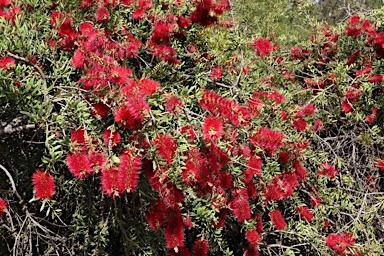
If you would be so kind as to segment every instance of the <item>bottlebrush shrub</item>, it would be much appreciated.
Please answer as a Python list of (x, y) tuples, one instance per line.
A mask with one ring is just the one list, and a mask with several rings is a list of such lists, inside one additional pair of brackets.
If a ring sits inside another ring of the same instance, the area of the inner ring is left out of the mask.
[[(18, 197), (20, 205), (8, 200), (8, 209), (18, 212), (13, 223), (23, 224), (22, 217), (38, 227), (33, 231), (25, 231), (21, 225), (15, 234), (23, 233), (23, 242), (18, 242), (11, 227), (5, 242), (15, 253), (24, 254), (26, 249), (12, 244), (25, 244), (51, 234), (32, 250), (47, 253), (54, 247), (57, 253), (129, 255), (138, 254), (205, 255), (279, 254), (285, 251), (307, 251), (311, 254), (328, 254), (336, 251), (326, 238), (343, 226), (349, 234), (356, 233), (357, 227), (370, 221), (360, 217), (370, 211), (358, 211), (363, 204), (345, 192), (351, 188), (363, 193), (367, 187), (349, 188), (353, 175), (348, 174), (338, 153), (348, 149), (349, 145), (331, 147), (326, 141), (338, 140), (339, 130), (356, 132), (358, 144), (350, 151), (357, 160), (373, 145), (378, 148), (380, 144), (371, 142), (380, 136), (380, 129), (375, 124), (379, 122), (381, 87), (380, 81), (381, 35), (376, 25), (368, 26), (365, 21), (348, 23), (352, 30), (367, 27), (362, 34), (348, 32), (339, 36), (326, 27), (306, 48), (296, 48), (291, 52), (263, 37), (240, 38), (235, 25), (232, 29), (224, 13), (230, 9), (230, 1), (140, 1), (74, 1), (65, 5), (48, 1), (43, 5), (36, 1), (28, 5), (19, 6), (14, 2), (4, 3), (0, 28), (11, 40), (1, 43), (4, 80), (19, 82), (5, 87), (11, 96), (21, 98), (19, 110), (44, 131), (46, 149), (40, 163), (45, 169), (33, 175), (37, 198), (53, 198), (43, 201), (39, 215), (51, 215), (48, 222), (34, 218), (30, 211), (37, 211), (35, 201), (31, 206)], [(375, 241), (379, 233), (369, 230), (364, 238), (353, 240), (353, 246), (365, 253), (380, 252), (380, 247), (364, 245), (368, 241)], [(383, 158), (375, 154), (375, 159), (360, 160), (372, 163), (369, 175), (373, 176), (375, 160)], [(344, 208), (352, 219), (337, 216)], [(358, 120), (361, 127), (353, 125), (352, 120)], [(360, 58), (358, 51), (371, 58)], [(213, 45), (211, 35), (219, 40)], [(29, 187), (22, 194), (32, 193)]]

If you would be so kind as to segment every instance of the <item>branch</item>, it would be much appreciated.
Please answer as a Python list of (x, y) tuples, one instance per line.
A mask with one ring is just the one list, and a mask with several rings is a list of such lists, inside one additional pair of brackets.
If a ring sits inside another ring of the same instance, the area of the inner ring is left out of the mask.
[(5, 172), (8, 177), (10, 181), (12, 186), (13, 192), (14, 193), (16, 192), (16, 188), (15, 183), (11, 175), (7, 169), (2, 165), (0, 163), (0, 168)]

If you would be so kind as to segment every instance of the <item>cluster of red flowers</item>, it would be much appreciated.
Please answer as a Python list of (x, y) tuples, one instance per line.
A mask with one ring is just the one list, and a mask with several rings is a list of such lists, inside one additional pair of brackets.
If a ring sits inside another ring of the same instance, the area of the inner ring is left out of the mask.
[(322, 162), (321, 167), (322, 170), (317, 173), (318, 174), (316, 175), (320, 177), (325, 175), (332, 179), (336, 178), (337, 173), (338, 173), (337, 169), (336, 169), (331, 165), (327, 163), (323, 163)]
[(256, 51), (256, 55), (262, 58), (268, 57), (275, 49), (273, 48), (277, 46), (273, 46), (269, 40), (270, 39), (264, 38), (255, 38), (254, 40), (253, 47)]
[(218, 115), (229, 120), (233, 124), (238, 126), (247, 124), (249, 120), (248, 112), (246, 108), (233, 101), (227, 99), (220, 96), (214, 92), (204, 89), (203, 94), (199, 103), (201, 107), (209, 111), (214, 115)]
[[(21, 9), (15, 2), (11, 2), (10, 0), (3, 0), (1, 1), (0, 2), (0, 17), (3, 18), (8, 21), (12, 22), (13, 25), (15, 23), (16, 15), (20, 13)], [(28, 7), (26, 8), (31, 8), (28, 4)]]
[(304, 168), (300, 164), (300, 167), (295, 169), (300, 171), (288, 172), (278, 175), (274, 177), (270, 180), (269, 185), (264, 188), (264, 194), (266, 201), (280, 201), (293, 195), (294, 191), (299, 187), (299, 180), (301, 181), (306, 178), (307, 174)]
[(300, 48), (302, 47), (293, 47), (291, 50), (290, 57), (295, 60), (300, 60), (304, 59), (309, 56), (312, 52), (311, 50)]
[(191, 13), (190, 18), (193, 23), (197, 23), (203, 26), (210, 26), (218, 22), (218, 16), (224, 13), (225, 11), (230, 10), (230, 2), (227, 0), (218, 1), (212, 0), (202, 0), (198, 1), (194, 0), (195, 3), (196, 1), (196, 10), (195, 10)]
[[(347, 248), (351, 248), (351, 246), (355, 243), (355, 239), (353, 238), (353, 234), (331, 234), (326, 238), (325, 242), (327, 246), (331, 249), (335, 251), (340, 255), (346, 255), (347, 253)], [(352, 252), (354, 251), (348, 251), (351, 252), (351, 255), (360, 255), (358, 252), (354, 253)]]
[(278, 149), (284, 146), (283, 140), (285, 135), (281, 132), (275, 131), (267, 128), (261, 127), (254, 135), (249, 138), (250, 143), (255, 146), (257, 146), (265, 150), (265, 152), (268, 156), (272, 156), (276, 153)]
[(75, 151), (67, 155), (66, 160), (68, 168), (76, 178), (81, 179), (88, 177), (90, 174), (101, 173), (102, 187), (102, 191), (107, 195), (115, 197), (121, 195), (124, 191), (131, 192), (136, 188), (139, 176), (139, 171), (141, 168), (141, 156), (135, 156), (134, 151), (125, 150), (120, 156), (120, 160), (118, 168), (113, 166), (107, 168), (107, 159), (104, 153), (102, 153), (102, 148), (106, 147), (110, 151), (114, 146), (118, 146), (121, 142), (120, 134), (106, 129), (102, 134), (106, 145), (103, 147), (97, 141), (92, 139), (85, 130), (81, 130), (72, 131), (71, 140), (74, 145)]
[(39, 199), (52, 199), (52, 198), (55, 193), (55, 185), (53, 176), (52, 176), (48, 173), (42, 170), (38, 170), (33, 174), (32, 178), (32, 182), (34, 186), (36, 198)]

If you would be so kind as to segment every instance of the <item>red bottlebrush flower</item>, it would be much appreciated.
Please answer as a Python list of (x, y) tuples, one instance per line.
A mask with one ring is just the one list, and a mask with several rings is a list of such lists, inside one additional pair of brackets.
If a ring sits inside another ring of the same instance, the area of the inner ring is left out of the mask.
[(209, 244), (207, 240), (203, 240), (199, 239), (195, 241), (194, 246), (194, 256), (207, 256), (208, 254), (209, 248)]
[(121, 0), (121, 4), (124, 6), (128, 7), (136, 1), (134, 0)]
[(146, 12), (144, 10), (140, 9), (136, 9), (133, 14), (133, 18), (137, 20), (142, 20), (146, 18)]
[(191, 229), (194, 225), (194, 223), (193, 223), (191, 218), (189, 217), (187, 217), (183, 219), (184, 226), (185, 226), (189, 229)]
[(261, 174), (262, 159), (259, 157), (255, 155), (252, 155), (247, 162), (247, 168), (244, 172), (245, 178), (245, 183), (249, 183), (255, 176), (260, 176)]
[(9, 70), (15, 67), (16, 66), (16, 62), (13, 58), (7, 57), (3, 57), (1, 58), (0, 59), (0, 68), (2, 68), (4, 70)]
[(377, 107), (372, 107), (370, 111), (371, 111), (371, 114), (366, 116), (365, 119), (367, 123), (373, 123), (376, 119), (380, 110), (381, 109), (375, 108)]
[(275, 92), (270, 93), (268, 97), (273, 103), (273, 105), (279, 105), (285, 101), (285, 97), (276, 91), (273, 91)]
[(59, 36), (62, 37), (67, 38), (70, 40), (74, 39), (78, 36), (77, 35), (73, 27), (72, 26), (73, 19), (71, 18), (67, 18), (62, 24), (58, 30), (59, 32)]
[(295, 170), (295, 174), (297, 178), (301, 181), (303, 181), (307, 178), (308, 174), (308, 173), (304, 168), (299, 161), (295, 160), (294, 159), (293, 166)]
[(88, 157), (85, 153), (79, 152), (75, 152), (67, 155), (66, 159), (66, 163), (70, 171), (76, 178), (81, 179), (85, 178), (86, 177), (90, 174), (94, 172), (94, 171)]
[(355, 25), (359, 23), (360, 21), (360, 17), (356, 15), (354, 16), (349, 17), (347, 21), (349, 25)]
[(352, 110), (353, 105), (347, 100), (345, 100), (342, 102), (341, 109), (343, 113), (350, 113)]
[(260, 115), (260, 113), (264, 105), (264, 104), (260, 99), (251, 97), (253, 98), (250, 98), (248, 104), (247, 103), (247, 108), (249, 115), (253, 118), (255, 118)]
[(216, 16), (211, 15), (211, 11), (213, 11), (213, 5), (212, 1), (206, 1), (202, 2), (197, 2), (196, 6), (196, 10), (191, 13), (190, 18), (193, 23), (197, 23), (205, 27), (212, 25), (218, 21), (218, 17)]
[(368, 80), (368, 82), (373, 83), (378, 83), (383, 81), (384, 80), (384, 76), (381, 74), (374, 74), (376, 75), (371, 75)]
[(347, 64), (349, 66), (354, 63), (357, 59), (357, 58), (361, 56), (361, 51), (355, 50), (353, 50), (352, 54), (348, 57)]
[(259, 254), (258, 250), (252, 247), (246, 247), (248, 248), (244, 248), (244, 251), (243, 256), (259, 256)]
[(137, 185), (140, 173), (139, 170), (140, 170), (142, 165), (140, 156), (135, 156), (134, 157), (133, 152), (125, 151), (120, 157), (119, 170), (118, 176), (119, 188), (119, 192), (122, 193), (125, 191), (129, 192), (133, 192), (135, 189)]
[(86, 140), (85, 138), (87, 133), (86, 131), (82, 129), (77, 129), (79, 130), (72, 131), (71, 134), (71, 142), (74, 143), (75, 141), (75, 145), (82, 146), (84, 146), (86, 144)]
[(278, 209), (276, 209), (272, 211), (271, 210), (270, 215), (269, 213), (273, 225), (274, 225), (276, 229), (281, 230), (283, 230), (287, 225), (281, 213)]
[(325, 85), (325, 84), (322, 78), (320, 77), (316, 78), (318, 79), (305, 78), (304, 81), (305, 84), (313, 88), (319, 88), (323, 89)]
[(246, 237), (246, 238), (252, 247), (256, 249), (259, 245), (262, 239), (258, 232), (254, 229), (250, 229), (252, 230), (248, 230), (245, 235)]
[(256, 134), (250, 137), (250, 143), (255, 146), (258, 146), (266, 151), (267, 154), (273, 155), (277, 150), (283, 146), (284, 133), (275, 131), (267, 128), (261, 127)]
[(355, 75), (359, 77), (361, 76), (368, 75), (371, 73), (372, 69), (372, 65), (371, 63), (367, 63), (363, 68), (363, 69), (355, 71)]
[(256, 228), (258, 233), (263, 233), (263, 225), (262, 218), (262, 214), (256, 214), (255, 218), (256, 220)]
[(179, 27), (182, 28), (190, 28), (191, 24), (191, 20), (188, 18), (182, 16), (178, 16), (178, 20), (177, 22)]
[(219, 115), (228, 119), (235, 125), (238, 126), (247, 124), (250, 118), (248, 114), (246, 109), (235, 102), (227, 99), (220, 96), (214, 92), (210, 91), (204, 89), (204, 92), (199, 103), (201, 107), (209, 111), (215, 115)]
[(346, 27), (344, 30), (345, 35), (352, 37), (358, 37), (361, 33), (361, 28), (353, 27)]
[(90, 22), (83, 22), (80, 26), (79, 30), (81, 34), (83, 34), (89, 36), (90, 36), (92, 32), (94, 32), (93, 24)]
[(269, 56), (274, 50), (269, 39), (265, 38), (255, 38), (254, 40), (253, 47), (256, 51), (256, 55), (263, 58)]
[(184, 234), (184, 228), (183, 221), (180, 210), (176, 209), (169, 208), (167, 212), (167, 216), (165, 221), (164, 234), (166, 239), (167, 245), (168, 248), (172, 249), (176, 249), (183, 246)]
[(71, 61), (72, 65), (76, 68), (81, 69), (84, 67), (85, 62), (85, 58), (84, 53), (81, 49), (77, 49), (74, 54)]
[(156, 81), (149, 79), (144, 79), (137, 81), (139, 89), (140, 87), (141, 94), (142, 92), (144, 96), (152, 96), (153, 93), (157, 90), (161, 88), (160, 83), (159, 83)]
[(251, 217), (251, 213), (249, 203), (249, 199), (248, 195), (247, 190), (246, 188), (242, 188), (234, 191), (234, 198), (230, 203), (231, 210), (233, 214), (238, 220), (238, 222), (242, 223), (246, 220), (250, 219)]
[(287, 173), (283, 173), (283, 180), (288, 183), (289, 183), (291, 187), (295, 189), (300, 186), (300, 185), (297, 178), (296, 174), (293, 172), (285, 172)]
[(101, 174), (101, 188), (102, 192), (109, 196), (115, 197), (120, 197), (119, 186), (118, 178), (119, 174), (119, 170), (115, 168), (112, 167), (103, 171)]
[(0, 218), (1, 218), (5, 215), (8, 205), (6, 201), (4, 199), (0, 198)]
[(284, 121), (288, 121), (288, 119), (287, 115), (285, 111), (282, 111), (280, 114), (281, 119)]
[(158, 227), (163, 225), (164, 221), (163, 220), (164, 216), (166, 213), (166, 207), (163, 201), (159, 199), (156, 201), (152, 201), (151, 203), (149, 212), (146, 215), (146, 219), (150, 227), (155, 231), (157, 231)]
[(32, 178), (32, 182), (34, 186), (35, 194), (37, 199), (52, 199), (52, 198), (55, 193), (55, 185), (53, 176), (52, 176), (48, 173), (47, 173), (42, 170), (38, 170), (33, 174)]
[(215, 68), (214, 66), (211, 72), (211, 78), (213, 81), (217, 81), (221, 80), (222, 75), (222, 71), (223, 71), (221, 66), (220, 65), (216, 65)]
[(198, 52), (198, 48), (197, 47), (194, 43), (191, 43), (186, 46), (186, 47), (189, 54), (197, 53)]
[(0, 6), (3, 7), (1, 6), (6, 6), (11, 4), (11, 1), (9, 0), (0, 0)]
[(380, 169), (378, 170), (384, 171), (384, 159), (378, 159), (380, 160), (376, 160), (375, 166), (378, 166), (376, 167)]
[(290, 161), (291, 155), (289, 152), (283, 152), (279, 154), (279, 160), (282, 164), (286, 164)]
[(106, 145), (111, 148), (115, 146), (116, 146), (120, 145), (121, 141), (121, 137), (119, 133), (117, 131), (105, 130), (102, 133), (103, 139)]
[(359, 99), (363, 93), (363, 90), (359, 90), (353, 89), (351, 90), (347, 90), (345, 93), (345, 95), (346, 99), (351, 100), (355, 99)]
[(313, 124), (312, 129), (314, 131), (318, 131), (322, 130), (323, 126), (323, 124), (321, 120), (315, 120)]
[(174, 157), (177, 149), (177, 145), (174, 139), (168, 135), (166, 134), (161, 134), (156, 136), (156, 137), (153, 141), (154, 146), (157, 148), (159, 155), (168, 163), (166, 164), (171, 164)]
[(307, 207), (303, 206), (301, 207), (296, 207), (296, 210), (300, 216), (302, 218), (309, 222), (311, 222), (314, 216), (313, 214)]
[(310, 55), (313, 52), (310, 50), (305, 49), (307, 50), (302, 49), (304, 48), (299, 47), (295, 47), (291, 49), (291, 51), (290, 55), (292, 59), (297, 60), (302, 59)]
[(97, 103), (93, 105), (93, 109), (95, 109), (90, 113), (94, 116), (99, 116), (101, 118), (105, 118), (107, 115), (110, 109), (106, 104), (102, 103)]
[(130, 113), (134, 118), (136, 120), (141, 123), (144, 121), (145, 117), (149, 116), (150, 108), (146, 101), (144, 97), (139, 96), (141, 95), (136, 95), (128, 99), (127, 102), (127, 106)]
[(355, 243), (355, 239), (353, 238), (353, 234), (331, 234), (326, 238), (325, 242), (327, 246), (331, 249), (335, 251), (340, 255), (345, 255), (347, 247), (348, 247), (354, 244)]
[(322, 201), (320, 197), (318, 196), (320, 195), (314, 194), (316, 195), (312, 195), (310, 199), (311, 204), (312, 208), (316, 208), (317, 206), (321, 205)]
[(102, 8), (98, 8), (96, 14), (96, 20), (99, 21), (104, 22), (108, 20), (110, 16), (110, 15), (107, 8), (105, 7), (100, 7)]
[(165, 98), (166, 103), (165, 107), (167, 111), (173, 114), (176, 114), (180, 109), (181, 106), (182, 108), (182, 103), (179, 98), (173, 95), (169, 94), (167, 94)]
[(91, 165), (93, 169), (93, 172), (98, 173), (104, 170), (105, 165), (106, 161), (103, 155), (99, 152), (92, 151), (88, 153), (88, 158)]
[(333, 166), (327, 163), (322, 163), (321, 165), (322, 171), (318, 172), (317, 175), (318, 176), (320, 177), (326, 175), (330, 178), (332, 179), (336, 178), (336, 175), (338, 172)]
[(247, 183), (246, 184), (247, 188), (247, 192), (249, 196), (249, 197), (251, 200), (256, 199), (259, 197), (258, 192), (255, 185), (253, 180), (251, 180)]
[(305, 131), (307, 127), (307, 122), (302, 118), (297, 118), (293, 121), (292, 126), (298, 131)]
[(110, 81), (111, 81), (117, 85), (119, 86), (123, 86), (129, 83), (130, 79), (128, 78), (132, 77), (132, 70), (129, 68), (118, 66), (114, 67), (113, 67), (110, 72)]
[(138, 5), (140, 9), (145, 10), (149, 10), (153, 8), (153, 4), (151, 0), (138, 0)]
[(323, 228), (323, 229), (327, 229), (329, 226), (329, 221), (325, 220), (324, 219)]
[(137, 130), (139, 127), (141, 123), (141, 121), (136, 119), (131, 113), (128, 106), (121, 106), (117, 108), (115, 112), (115, 121), (120, 124), (125, 126), (132, 130)]
[(303, 112), (305, 116), (313, 116), (315, 114), (316, 108), (313, 104), (309, 104), (305, 105), (301, 107), (301, 111)]
[(209, 116), (207, 116), (204, 121), (203, 125), (202, 126), (204, 140), (205, 140), (208, 144), (210, 141), (217, 142), (219, 138), (223, 135), (223, 123), (220, 118)]

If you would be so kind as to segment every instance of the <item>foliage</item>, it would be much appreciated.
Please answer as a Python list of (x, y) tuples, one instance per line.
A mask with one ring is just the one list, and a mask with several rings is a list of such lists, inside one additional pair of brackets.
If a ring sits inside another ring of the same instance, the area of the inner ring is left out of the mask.
[[(315, 255), (382, 255), (383, 195), (379, 168), (384, 171), (382, 128), (384, 120), (380, 113), (383, 106), (382, 73), (383, 41), (382, 22), (383, 12), (371, 13), (377, 23), (355, 16), (348, 19), (347, 26), (333, 29), (326, 25), (307, 42), (288, 50), (260, 34), (248, 36), (226, 16), (231, 4), (226, 1), (129, 1), (75, 1), (68, 4), (31, 0), (23, 4), (5, 1), (1, 5), (0, 75), (2, 108), (0, 113), (4, 160), (0, 164), (2, 170), (0, 212), (3, 234), (0, 250), (14, 254), (113, 255), (256, 255), (306, 254)], [(13, 154), (15, 147), (25, 149), (25, 161), (20, 161), (19, 153)]]

